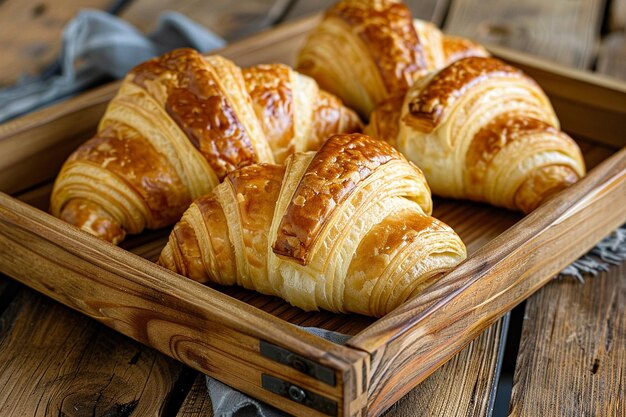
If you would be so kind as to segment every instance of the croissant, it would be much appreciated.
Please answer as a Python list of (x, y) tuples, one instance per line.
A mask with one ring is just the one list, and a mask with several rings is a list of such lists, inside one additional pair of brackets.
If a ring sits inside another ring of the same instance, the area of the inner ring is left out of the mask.
[(320, 90), (315, 82), (283, 65), (263, 65), (242, 71), (230, 61), (218, 56), (203, 56), (192, 49), (180, 49), (146, 62), (134, 68), (124, 80), (116, 97), (112, 100), (100, 122), (96, 136), (77, 149), (64, 164), (57, 178), (51, 197), (51, 213), (66, 221), (115, 244), (124, 239), (126, 233), (139, 233), (145, 228), (155, 229), (175, 223), (194, 198), (209, 193), (230, 171), (257, 162), (282, 162), (288, 153), (318, 149), (322, 141), (332, 133), (361, 131), (361, 124), (355, 113), (343, 106), (338, 99)]
[(198, 281), (240, 286), (266, 294), (280, 297), (305, 310), (323, 309), (335, 312), (351, 312), (375, 316), (382, 316), (420, 291), (465, 258), (466, 250), (461, 240), (450, 227), (430, 216), (432, 204), (429, 188), (421, 171), (385, 142), (358, 133), (332, 136), (317, 152), (296, 153), (287, 158), (285, 166), (266, 164), (251, 165), (232, 172), (212, 193), (195, 201), (175, 226), (159, 259), (162, 266)]
[(355, 109), (364, 117), (368, 117), (376, 104), (395, 93), (403, 92), (417, 80), (430, 71), (440, 68), (453, 61), (468, 56), (488, 56), (487, 52), (479, 45), (466, 39), (443, 35), (437, 27), (430, 23), (413, 19), (410, 11), (404, 3), (394, 0), (343, 0), (326, 11), (323, 20), (310, 34), (297, 59), (297, 70), (312, 77), (326, 90), (337, 95), (349, 106)]
[(396, 95), (384, 102), (373, 112), (365, 132), (385, 139), (422, 169), (434, 194), (446, 197), (470, 199), (529, 213), (552, 195), (575, 182), (585, 174), (585, 165), (579, 148), (571, 138), (559, 129), (559, 122), (547, 97), (538, 85), (521, 71), (493, 58), (469, 57), (455, 62), (444, 69), (416, 82), (405, 95)]

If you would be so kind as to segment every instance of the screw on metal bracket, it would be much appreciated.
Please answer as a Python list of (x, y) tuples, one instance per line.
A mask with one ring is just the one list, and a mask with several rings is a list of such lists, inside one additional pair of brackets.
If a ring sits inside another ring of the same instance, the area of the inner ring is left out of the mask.
[(261, 384), (263, 388), (271, 392), (296, 402), (325, 414), (334, 417), (338, 416), (338, 403), (335, 401), (284, 380), (267, 374), (262, 374), (262, 379)]
[(288, 366), (300, 372), (310, 376), (331, 386), (336, 386), (336, 381), (335, 373), (333, 369), (319, 364), (306, 358), (296, 354), (286, 349), (277, 346), (262, 340), (260, 342), (260, 351), (261, 355), (277, 362)]
[(295, 401), (300, 403), (303, 402), (306, 397), (306, 393), (300, 388), (294, 385), (290, 385), (288, 389), (288, 393), (291, 398)]
[(287, 360), (290, 365), (295, 369), (303, 373), (308, 373), (309, 369), (309, 368), (306, 362), (300, 357), (299, 356), (292, 353), (287, 356)]

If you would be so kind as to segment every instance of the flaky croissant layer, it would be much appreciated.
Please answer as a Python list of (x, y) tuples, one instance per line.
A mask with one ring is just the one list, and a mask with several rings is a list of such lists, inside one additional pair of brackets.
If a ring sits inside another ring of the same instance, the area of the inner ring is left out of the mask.
[(192, 200), (211, 191), (232, 170), (258, 162), (282, 162), (290, 153), (318, 149), (322, 142), (333, 133), (361, 131), (361, 124), (355, 113), (343, 106), (337, 98), (320, 90), (313, 80), (282, 65), (262, 65), (243, 70), (220, 56), (204, 56), (190, 49), (180, 49), (143, 63), (129, 73), (101, 119), (96, 136), (84, 144), (69, 157), (58, 176), (51, 196), (51, 213), (93, 234), (114, 243), (119, 243), (127, 233), (139, 233), (145, 228), (159, 228), (176, 222)]
[(240, 286), (266, 294), (278, 296), (305, 310), (324, 309), (335, 312), (351, 312), (375, 316), (382, 316), (430, 284), (466, 257), (465, 245), (450, 227), (430, 216), (432, 204), (428, 186), (421, 171), (386, 143), (363, 135), (335, 135), (317, 152), (297, 153), (287, 158), (285, 167), (268, 164), (253, 165), (234, 171), (210, 194), (195, 201), (174, 228), (159, 260), (162, 266), (198, 281)]
[(297, 59), (297, 70), (314, 78), (325, 89), (341, 98), (345, 103), (359, 112), (366, 119), (378, 103), (392, 95), (406, 91), (413, 83), (431, 71), (441, 68), (450, 63), (467, 56), (488, 56), (487, 51), (481, 46), (469, 40), (445, 35), (431, 23), (412, 18), (410, 10), (403, 2), (395, 0), (342, 0), (327, 10), (322, 21), (310, 34)]
[(547, 97), (535, 82), (520, 71), (494, 58), (469, 57), (455, 62), (415, 83), (405, 95), (397, 95), (382, 103), (373, 113), (366, 131), (386, 140), (422, 169), (434, 193), (440, 196), (475, 200), (528, 213), (554, 194), (575, 182), (585, 174), (585, 167), (581, 152), (576, 143), (559, 128), (559, 122)]

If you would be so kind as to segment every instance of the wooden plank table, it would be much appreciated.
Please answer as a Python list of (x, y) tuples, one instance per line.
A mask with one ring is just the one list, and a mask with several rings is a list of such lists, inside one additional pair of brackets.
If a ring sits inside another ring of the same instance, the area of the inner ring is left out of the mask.
[[(556, 281), (540, 291), (526, 303), (524, 319), (511, 324), (507, 354), (504, 349), (509, 317), (493, 325), (459, 354), (388, 410), (386, 416), (478, 416), (505, 415), (509, 400), (505, 383), (499, 386), (501, 360), (505, 360), (504, 369), (515, 370), (510, 412), (514, 416), (555, 415), (625, 415), (624, 392), (626, 373), (626, 299), (625, 268), (623, 264), (586, 281), (584, 287), (570, 280)], [(0, 277), (0, 415), (135, 416), (211, 416), (211, 403), (207, 395), (203, 376), (164, 356), (78, 314), (5, 277)], [(597, 59), (599, 72), (626, 79), (624, 47), (623, 19), (604, 12), (605, 1), (561, 0), (551, 3), (534, 0), (520, 0), (516, 2), (468, 0), (409, 1), (416, 16), (443, 24), (447, 31), (522, 49), (586, 69)], [(190, 16), (231, 41), (273, 25), (319, 11), (333, 1), (313, 2), (290, 0), (187, 2), (138, 0), (121, 2), (103, 0), (59, 1), (8, 0), (0, 4), (0, 45), (10, 45), (0, 69), (0, 84), (15, 80), (21, 69), (33, 72), (49, 64), (58, 50), (58, 33), (79, 7), (120, 8), (120, 16), (145, 31), (151, 30), (161, 9), (173, 9)], [(43, 14), (50, 16), (36, 36), (18, 30), (16, 25), (39, 20)], [(42, 208), (47, 202), (27, 193), (23, 196)], [(600, 27), (616, 28), (614, 33), (601, 40)], [(41, 47), (36, 44), (46, 41), (45, 53), (24, 53)], [(492, 414), (496, 398), (505, 405)], [(614, 0), (612, 9), (622, 13), (620, 2)], [(511, 341), (521, 338), (519, 352)], [(598, 56), (595, 46), (602, 41)], [(603, 15), (611, 24), (603, 25)]]

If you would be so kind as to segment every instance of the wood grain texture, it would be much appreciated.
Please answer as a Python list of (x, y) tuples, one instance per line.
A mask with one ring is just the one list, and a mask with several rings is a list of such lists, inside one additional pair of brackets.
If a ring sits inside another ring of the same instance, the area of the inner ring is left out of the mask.
[(106, 105), (116, 91), (119, 84), (115, 83), (94, 90), (64, 102), (0, 125), (0, 142), (3, 148), (3, 156), (0, 160), (0, 191), (14, 193), (27, 189), (38, 183), (48, 181), (57, 174), (63, 162), (73, 150), (95, 133), (95, 128), (105, 109)]
[(204, 375), (201, 374), (197, 376), (191, 389), (188, 393), (176, 417), (214, 417), (211, 399), (207, 392), (206, 380)]
[(39, 72), (52, 62), (60, 50), (62, 30), (67, 22), (74, 17), (81, 8), (108, 10), (119, 1), (113, 0), (81, 0), (77, 1), (63, 0), (5, 0), (0, 3), (0, 49), (3, 53), (3, 57), (0, 61), (0, 86), (14, 83), (21, 74), (35, 74)]
[(626, 264), (622, 263), (595, 277), (588, 277), (583, 285), (572, 279), (565, 279), (552, 282), (527, 301), (520, 347), (514, 379), (510, 416), (571, 415), (626, 416), (626, 399), (624, 395), (626, 387)]
[(610, 4), (609, 15), (609, 26), (610, 30), (615, 31), (622, 31), (626, 30), (626, 0), (611, 0), (609, 4)]
[(602, 74), (617, 78), (626, 81), (626, 32), (613, 32), (603, 39), (600, 49), (597, 61), (597, 71)]
[(160, 415), (170, 395), (182, 368), (180, 364), (147, 347), (134, 343), (126, 337), (73, 312), (46, 298), (23, 287), (3, 314), (0, 323), (0, 416), (48, 416), (52, 415), (77, 416), (95, 415), (99, 416), (146, 415)]
[[(626, 220), (626, 212), (613, 209), (626, 204), (626, 147), (591, 171), (586, 178), (559, 194), (479, 250), (453, 271), (429, 288), (428, 292), (417, 296), (375, 323), (349, 341), (348, 345), (372, 354), (368, 410), (374, 415), (386, 409), (408, 391), (409, 387), (422, 381), (430, 373), (460, 350), (471, 340), (499, 317), (536, 291), (567, 265), (591, 248), (595, 243)], [(579, 225), (585, 223), (584, 235)]]
[(578, 68), (589, 68), (593, 61), (601, 27), (605, 0), (555, 0), (551, 1), (529, 0), (512, 2), (505, 0), (454, 0), (451, 5), (445, 25), (446, 32), (471, 38), (488, 45), (494, 44), (531, 53), (559, 63)]
[(385, 417), (421, 417), (435, 416), (458, 417), (470, 416), (475, 417), (490, 416), (492, 411), (495, 398), (497, 382), (499, 377), (499, 362), (502, 358), (508, 320), (507, 316), (490, 327), (464, 349), (407, 394), (384, 413)]
[[(363, 402), (362, 370), (367, 364), (367, 354), (323, 340), (223, 294), (181, 277), (116, 247), (107, 244), (50, 216), (0, 193), (0, 270), (25, 284), (95, 319), (200, 371), (216, 377), (227, 384), (256, 397), (262, 397), (269, 403), (291, 413), (317, 415), (297, 404), (260, 388), (261, 372), (269, 373), (335, 400), (343, 415), (350, 415), (352, 407), (360, 407)], [(335, 388), (320, 382), (285, 365), (281, 365), (262, 357), (259, 352), (259, 339), (276, 344), (335, 370), (337, 379)]]
[[(398, 407), (402, 413), (417, 412), (424, 409), (432, 411), (444, 409), (447, 414), (452, 409), (464, 410), (470, 408), (483, 412), (486, 406), (484, 393), (493, 377), (493, 354), (501, 340), (490, 330), (475, 342), (477, 348), (469, 347), (448, 365), (428, 379), (412, 394), (413, 401), (405, 400)], [(520, 219), (520, 214), (479, 204), (438, 199), (435, 203), (435, 214), (454, 227), (467, 244), (469, 253), (474, 253)], [(317, 313), (307, 313), (290, 306), (280, 299), (265, 296), (236, 287), (220, 288), (223, 293), (243, 301), (252, 306), (295, 324), (320, 327), (349, 334), (356, 334), (372, 323), (372, 319), (357, 315), (346, 317), (325, 312)], [(156, 259), (167, 239), (167, 230), (140, 235), (130, 239), (124, 243), (126, 248), (148, 259)], [(593, 167), (613, 152), (609, 149), (580, 142), (588, 167)], [(20, 199), (35, 205), (46, 204), (50, 187), (44, 186), (19, 195)], [(446, 391), (446, 401), (441, 401), (441, 397), (431, 398), (429, 391), (434, 386), (450, 387)], [(196, 398), (192, 402), (189, 397), (185, 402), (190, 404), (184, 410), (196, 410), (198, 402), (204, 403), (206, 399)], [(463, 390), (458, 390), (459, 381), (465, 381)], [(426, 389), (426, 394), (418, 394), (422, 389)], [(419, 404), (418, 408), (411, 408), (413, 403)], [(468, 387), (476, 387), (476, 391)], [(210, 407), (205, 403), (204, 408)]]
[(144, 32), (148, 32), (154, 29), (159, 15), (165, 11), (175, 11), (185, 15), (229, 41), (236, 40), (271, 26), (283, 13), (289, 4), (291, 0), (242, 0), (234, 2), (230, 0), (212, 0), (208, 2), (201, 0), (182, 1), (170, 0), (134, 0), (121, 12), (120, 17), (128, 21)]
[[(462, 351), (391, 407), (383, 416), (388, 417), (412, 417), (441, 416), (454, 417), (471, 416), (475, 417), (488, 416), (494, 400), (498, 369), (498, 362), (501, 357), (503, 345), (506, 334), (506, 321), (499, 321), (489, 328)], [(179, 411), (178, 417), (187, 417), (212, 416), (212, 404), (207, 392), (204, 376), (199, 375)]]

